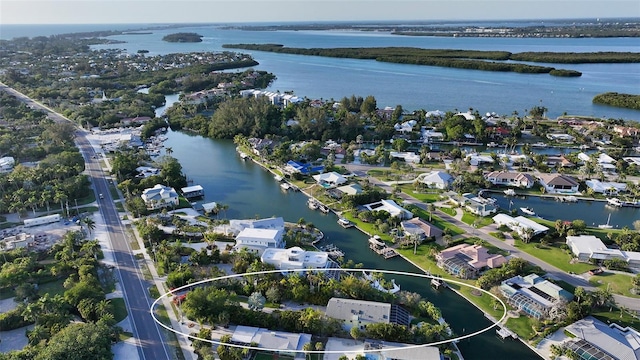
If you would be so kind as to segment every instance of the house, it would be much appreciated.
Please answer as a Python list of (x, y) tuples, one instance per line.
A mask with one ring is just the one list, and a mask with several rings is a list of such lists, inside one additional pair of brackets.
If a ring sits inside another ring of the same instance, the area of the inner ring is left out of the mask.
[(537, 319), (548, 317), (553, 308), (558, 305), (567, 303), (573, 299), (573, 295), (557, 285), (542, 278), (535, 274), (531, 274), (524, 277), (518, 275), (503, 281), (499, 288), (502, 294), (507, 298), (507, 302), (516, 308)]
[(506, 226), (513, 231), (517, 232), (521, 236), (530, 236), (532, 237), (547, 231), (549, 230), (549, 228), (523, 216), (519, 216), (514, 218), (506, 214), (498, 214), (493, 217), (493, 221), (497, 224)]
[(628, 327), (623, 327), (614, 323), (608, 325), (592, 316), (588, 316), (583, 319), (577, 321), (565, 327), (565, 331), (572, 335), (566, 343), (567, 347), (578, 354), (581, 359), (640, 359), (640, 332), (634, 328)]
[(490, 200), (476, 195), (471, 193), (466, 193), (462, 195), (464, 201), (462, 205), (469, 211), (474, 214), (480, 216), (488, 216), (492, 214), (497, 212), (498, 208), (496, 204)]
[(392, 200), (386, 200), (384, 199), (377, 202), (365, 205), (364, 206), (367, 210), (374, 211), (386, 211), (392, 216), (398, 217), (400, 219), (409, 219), (413, 217), (413, 214), (409, 211), (405, 209), (397, 204)]
[(407, 133), (411, 133), (417, 122), (416, 120), (411, 120), (401, 123), (397, 123), (394, 125), (394, 129), (398, 132)]
[(342, 186), (336, 188), (336, 190), (340, 191), (342, 194), (347, 195), (356, 195), (362, 193), (363, 191), (362, 187), (358, 184), (350, 184)]
[(453, 116), (460, 116), (464, 117), (465, 120), (472, 121), (476, 119), (476, 117), (472, 114), (469, 112), (460, 112), (458, 113), (457, 113)]
[(430, 188), (444, 189), (448, 189), (453, 182), (454, 181), (454, 177), (447, 173), (442, 171), (433, 171), (429, 173), (423, 173), (419, 175), (415, 180), (426, 185)]
[(26, 248), (31, 246), (35, 240), (34, 235), (26, 233), (19, 233), (19, 234), (11, 236), (4, 237), (0, 243), (2, 243), (2, 250), (11, 250), (21, 248)]
[(550, 155), (545, 158), (546, 165), (550, 167), (554, 167), (571, 168), (575, 166), (575, 164), (574, 164), (563, 155)]
[(559, 174), (539, 174), (538, 177), (540, 183), (544, 188), (547, 193), (563, 193), (565, 194), (578, 193), (579, 184), (576, 180), (571, 177), (565, 175)]
[(406, 237), (416, 236), (422, 240), (429, 238), (437, 238), (442, 237), (443, 231), (431, 224), (417, 217), (412, 218), (412, 219), (400, 222)]
[(168, 187), (160, 184), (156, 184), (153, 188), (148, 188), (144, 190), (141, 196), (146, 205), (148, 210), (154, 210), (166, 207), (175, 206), (179, 205), (179, 200), (177, 192), (171, 187)]
[(592, 179), (585, 181), (586, 187), (593, 189), (594, 193), (610, 194), (608, 195), (614, 194), (618, 194), (619, 192), (623, 192), (627, 190), (627, 184), (623, 183), (613, 182), (607, 182), (601, 181), (597, 179)]
[(323, 354), (323, 360), (339, 360), (343, 354), (350, 354), (352, 359), (357, 354), (364, 354), (368, 359), (383, 360), (444, 360), (437, 346), (417, 346), (413, 344), (407, 344), (391, 342), (379, 340), (359, 340), (331, 337), (329, 337), (325, 347), (325, 354)]
[(420, 163), (420, 155), (413, 152), (395, 152), (393, 151), (388, 154), (393, 158), (403, 160), (407, 163)]
[(494, 171), (489, 173), (484, 176), (488, 181), (495, 185), (500, 185), (517, 187), (522, 188), (531, 188), (535, 183), (535, 179), (531, 175), (524, 173), (519, 172), (499, 171)]
[(309, 175), (312, 173), (319, 173), (324, 171), (324, 165), (314, 166), (309, 163), (302, 163), (291, 160), (287, 162), (287, 163), (284, 169), (285, 172), (291, 174), (299, 173), (303, 175)]
[(438, 132), (433, 129), (426, 129), (424, 126), (421, 130), (421, 137), (424, 143), (429, 143), (435, 141), (441, 141), (444, 139), (444, 135), (442, 132)]
[(328, 253), (319, 251), (306, 251), (298, 247), (287, 248), (289, 249), (273, 248), (269, 248), (265, 249), (261, 256), (261, 262), (273, 265), (278, 269), (285, 270), (295, 270), (313, 268), (318, 268), (322, 269), (327, 267), (329, 263)]
[(559, 142), (570, 143), (574, 141), (575, 137), (571, 135), (567, 134), (547, 134), (546, 137), (550, 140)]
[(243, 230), (247, 228), (266, 229), (280, 229), (284, 230), (285, 225), (283, 217), (271, 217), (273, 218), (255, 219), (234, 219), (230, 220), (228, 226), (227, 231), (235, 236)]
[(339, 298), (333, 297), (329, 301), (326, 308), (326, 316), (343, 321), (343, 328), (348, 332), (353, 326), (363, 331), (367, 324), (382, 323), (391, 323), (408, 326), (410, 322), (408, 311), (398, 305), (388, 303)]
[(330, 172), (312, 176), (317, 183), (326, 188), (335, 187), (339, 185), (343, 184), (347, 182), (346, 178), (340, 174), (336, 172)]
[(620, 259), (626, 262), (631, 269), (640, 270), (640, 252), (623, 251), (621, 250), (607, 248), (605, 244), (597, 237), (590, 235), (582, 235), (578, 236), (566, 236), (566, 243), (579, 261), (585, 262), (589, 262), (592, 260), (601, 261), (613, 259)]
[(475, 153), (469, 153), (465, 158), (465, 160), (468, 160), (470, 165), (474, 166), (478, 166), (482, 164), (491, 164), (495, 162), (495, 161), (492, 156), (488, 155), (483, 155)]
[(199, 197), (204, 196), (204, 190), (201, 185), (192, 185), (194, 186), (184, 187), (181, 189), (181, 193), (182, 191), (184, 197), (188, 199), (191, 198)]
[(508, 261), (504, 256), (497, 254), (489, 254), (487, 249), (479, 245), (461, 244), (456, 246), (446, 249), (436, 254), (437, 266), (443, 269), (453, 275), (465, 279), (469, 279), (477, 277), (483, 271), (490, 268), (496, 268), (501, 266)]
[(304, 345), (311, 342), (312, 335), (303, 333), (292, 333), (268, 330), (268, 329), (252, 327), (241, 325), (237, 325), (231, 338), (232, 343), (248, 346), (253, 344), (257, 347), (263, 348), (267, 351), (275, 351), (280, 355), (291, 357), (297, 360), (305, 360)]
[(4, 172), (8, 172), (12, 170), (15, 164), (15, 160), (14, 158), (9, 156), (5, 156), (0, 158), (0, 173)]
[(614, 125), (613, 131), (621, 137), (631, 137), (635, 138), (640, 136), (640, 128), (616, 125), (615, 127)]
[(250, 228), (245, 228), (238, 233), (235, 237), (236, 243), (233, 250), (238, 251), (242, 249), (246, 249), (261, 256), (267, 248), (284, 248), (285, 244), (284, 236), (284, 229), (272, 229)]

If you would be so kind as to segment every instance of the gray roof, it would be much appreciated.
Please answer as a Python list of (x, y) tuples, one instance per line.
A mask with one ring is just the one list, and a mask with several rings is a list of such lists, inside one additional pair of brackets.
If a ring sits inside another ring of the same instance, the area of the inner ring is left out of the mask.
[(331, 298), (326, 309), (326, 315), (332, 318), (343, 320), (352, 320), (355, 316), (361, 321), (377, 323), (390, 323), (391, 304), (386, 303), (358, 300), (338, 298)]
[(613, 328), (602, 322), (590, 316), (589, 316), (566, 327), (567, 331), (597, 347), (617, 359), (624, 360), (636, 360), (640, 359), (640, 335), (633, 329), (625, 329), (628, 331), (622, 331), (614, 327)]

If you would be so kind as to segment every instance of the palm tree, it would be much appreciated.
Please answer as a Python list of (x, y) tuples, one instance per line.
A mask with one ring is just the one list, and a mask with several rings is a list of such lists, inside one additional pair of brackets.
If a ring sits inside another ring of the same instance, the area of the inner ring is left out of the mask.
[(166, 155), (171, 156), (173, 152), (173, 151), (172, 147), (167, 147), (165, 150)]
[(86, 217), (82, 219), (81, 222), (83, 224), (87, 227), (89, 234), (95, 229), (96, 225), (94, 220), (90, 217)]

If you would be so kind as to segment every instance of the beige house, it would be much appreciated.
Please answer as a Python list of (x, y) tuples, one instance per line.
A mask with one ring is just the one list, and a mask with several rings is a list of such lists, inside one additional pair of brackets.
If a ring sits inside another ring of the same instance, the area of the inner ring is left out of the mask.
[(436, 255), (437, 265), (449, 273), (460, 278), (468, 279), (477, 277), (483, 270), (499, 267), (506, 263), (507, 259), (503, 256), (498, 254), (489, 254), (488, 249), (479, 245), (461, 244), (442, 251)]

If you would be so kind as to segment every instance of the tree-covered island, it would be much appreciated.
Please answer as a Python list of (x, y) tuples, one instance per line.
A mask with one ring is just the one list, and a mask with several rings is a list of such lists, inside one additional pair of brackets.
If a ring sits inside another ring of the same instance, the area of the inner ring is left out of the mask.
[(182, 32), (178, 33), (171, 34), (164, 36), (162, 40), (168, 42), (175, 42), (184, 43), (186, 42), (191, 43), (202, 42), (202, 35), (195, 33), (189, 33)]
[(594, 97), (592, 101), (594, 103), (612, 106), (631, 109), (640, 110), (640, 95), (628, 94), (613, 92), (606, 92), (608, 93), (599, 94)]

